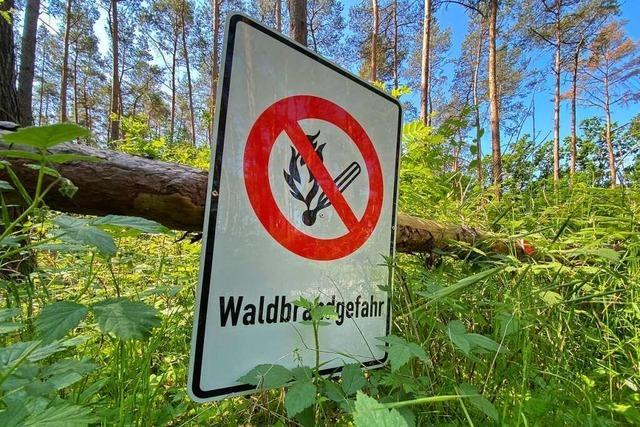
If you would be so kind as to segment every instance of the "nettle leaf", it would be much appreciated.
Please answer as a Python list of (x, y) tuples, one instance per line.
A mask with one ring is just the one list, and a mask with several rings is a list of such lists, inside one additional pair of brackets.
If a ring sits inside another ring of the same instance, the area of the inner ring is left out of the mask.
[(32, 126), (18, 129), (16, 132), (2, 135), (3, 142), (11, 144), (12, 143), (30, 146), (42, 149), (47, 149), (64, 142), (79, 138), (85, 137), (89, 135), (89, 131), (85, 128), (72, 123), (60, 123), (56, 124), (43, 126)]
[(282, 387), (292, 380), (294, 374), (289, 370), (281, 365), (263, 364), (255, 367), (246, 374), (237, 380), (238, 382), (248, 384), (267, 389), (270, 388)]
[(11, 184), (4, 180), (0, 180), (0, 191), (14, 191), (14, 187)]
[(21, 312), (19, 308), (3, 308), (5, 309), (0, 309), (0, 321), (2, 321), (13, 318), (19, 315), (20, 313)]
[(363, 374), (362, 370), (359, 364), (348, 364), (343, 367), (342, 372), (342, 381), (341, 386), (343, 390), (346, 395), (351, 395), (355, 393), (366, 385), (366, 381)]
[(315, 402), (317, 391), (316, 386), (310, 381), (305, 382), (300, 382), (295, 384), (289, 388), (285, 397), (285, 408), (289, 417), (293, 417), (314, 404)]
[(20, 323), (14, 322), (0, 322), (0, 334), (5, 334), (17, 331), (23, 328), (25, 326)]
[(409, 427), (404, 417), (395, 409), (388, 410), (381, 403), (359, 391), (358, 390), (355, 405), (355, 411), (353, 415), (354, 422), (356, 427)]
[(117, 248), (114, 240), (111, 235), (100, 229), (89, 224), (86, 220), (65, 215), (62, 215), (53, 221), (65, 233), (60, 237), (64, 239), (94, 247), (102, 254), (107, 256), (111, 256), (115, 255)]
[(453, 345), (467, 355), (469, 355), (472, 351), (481, 352), (496, 352), (500, 350), (500, 346), (497, 342), (490, 338), (476, 333), (467, 333), (464, 323), (459, 320), (454, 320), (449, 322), (445, 328), (445, 332), (450, 339)]
[(493, 404), (487, 399), (483, 396), (479, 394), (478, 390), (472, 385), (468, 383), (464, 383), (459, 386), (462, 394), (472, 396), (467, 399), (472, 403), (472, 404), (486, 415), (496, 421), (499, 421), (499, 416), (498, 412)]
[(324, 306), (316, 306), (312, 308), (310, 313), (313, 320), (334, 319), (338, 319), (338, 315), (334, 306), (322, 305)]
[(391, 335), (386, 337), (378, 337), (377, 339), (390, 345), (388, 347), (382, 346), (378, 347), (384, 349), (387, 351), (391, 366), (392, 371), (396, 371), (407, 363), (413, 358), (416, 357), (426, 362), (427, 358), (425, 351), (417, 344), (409, 342), (403, 338)]
[(112, 215), (108, 215), (92, 221), (92, 224), (101, 228), (112, 229), (130, 229), (145, 233), (160, 234), (169, 232), (169, 229), (162, 225), (154, 221), (143, 218), (127, 216)]
[(504, 312), (497, 315), (496, 319), (499, 326), (499, 330), (500, 338), (505, 337), (511, 335), (515, 333), (519, 330), (519, 321), (513, 314)]
[(42, 411), (35, 411), (23, 421), (25, 427), (32, 426), (47, 426), (51, 427), (58, 426), (85, 426), (98, 420), (91, 412), (90, 408), (63, 402), (65, 403), (53, 404), (48, 408)]
[(70, 330), (74, 329), (87, 314), (88, 308), (78, 303), (71, 301), (61, 301), (45, 306), (36, 319), (36, 329), (44, 342), (50, 342), (64, 337)]
[(160, 319), (156, 309), (144, 303), (131, 301), (126, 299), (121, 298), (119, 299), (109, 299), (95, 304), (92, 308), (101, 331), (105, 334), (112, 333), (119, 338), (124, 339), (144, 339), (149, 335), (152, 329), (160, 324)]

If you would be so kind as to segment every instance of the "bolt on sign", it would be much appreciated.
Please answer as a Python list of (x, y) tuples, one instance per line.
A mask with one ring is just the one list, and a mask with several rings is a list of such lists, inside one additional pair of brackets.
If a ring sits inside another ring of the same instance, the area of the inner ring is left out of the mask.
[(315, 365), (314, 330), (303, 322), (310, 320), (309, 312), (293, 303), (302, 297), (335, 307), (337, 317), (320, 328), (322, 374), (338, 373), (342, 365), (358, 361), (367, 368), (381, 367), (387, 357), (383, 341), (375, 339), (389, 334), (391, 273), (383, 258), (393, 256), (401, 114), (401, 107), (395, 99), (307, 49), (238, 13), (228, 19), (216, 110), (216, 148), (212, 157), (189, 373), (189, 393), (196, 402), (253, 392), (256, 387), (237, 380), (259, 364), (278, 364), (290, 367)]

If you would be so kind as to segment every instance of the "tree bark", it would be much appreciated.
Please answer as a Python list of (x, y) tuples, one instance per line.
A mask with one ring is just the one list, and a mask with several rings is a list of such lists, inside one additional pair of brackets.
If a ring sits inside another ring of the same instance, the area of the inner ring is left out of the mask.
[(189, 59), (187, 44), (187, 28), (185, 16), (186, 12), (185, 8), (186, 8), (185, 0), (183, 0), (181, 8), (182, 38), (183, 56), (184, 54), (188, 86), (189, 113), (190, 125), (190, 133), (192, 145), (196, 146), (195, 117), (193, 103), (193, 87), (192, 83)]
[(573, 62), (572, 79), (571, 106), (571, 136), (570, 157), (571, 155), (570, 164), (570, 174), (572, 178), (576, 173), (577, 155), (577, 95), (578, 75), (581, 49), (585, 39), (583, 35), (579, 41), (574, 52)]
[(210, 95), (209, 126), (209, 146), (212, 147), (215, 140), (213, 133), (214, 126), (215, 106), (217, 95), (217, 84), (219, 76), (219, 60), (218, 56), (219, 44), (220, 20), (220, 0), (212, 0), (211, 4), (213, 16), (212, 23), (212, 35), (213, 39), (211, 57)]
[(119, 140), (120, 136), (120, 116), (121, 112), (120, 107), (121, 103), (120, 100), (121, 96), (120, 89), (119, 64), (119, 41), (118, 18), (117, 0), (111, 0), (111, 17), (112, 59), (112, 89), (111, 93), (110, 122), (109, 141)]
[(393, 49), (393, 69), (394, 89), (398, 90), (399, 84), (399, 63), (398, 40), (398, 0), (394, 0), (393, 19), (394, 30)]
[(428, 102), (429, 104), (430, 80), (430, 49), (432, 10), (432, 0), (424, 0), (424, 12), (423, 29), (421, 61), (421, 94), (420, 117), (424, 124), (428, 126), (430, 124)]
[(371, 81), (373, 82), (377, 81), (377, 67), (378, 63), (377, 58), (377, 40), (379, 28), (379, 13), (378, 4), (377, 0), (372, 0), (372, 24), (371, 47), (370, 45), (371, 53), (370, 59), (371, 75)]
[[(17, 123), (21, 123), (20, 111), (19, 111), (16, 87), (14, 42), (13, 35), (13, 16), (8, 20), (0, 14), (0, 120), (5, 121), (11, 121)], [(5, 13), (9, 13), (13, 10), (14, 4), (14, 0), (4, 0), (0, 5), (0, 12)]]
[(304, 46), (308, 45), (307, 15), (307, 0), (289, 0), (290, 36), (294, 40)]
[(275, 16), (276, 31), (280, 33), (282, 32), (282, 0), (275, 0), (275, 6), (274, 10)]
[(70, 39), (71, 16), (72, 0), (67, 0), (65, 16), (65, 30), (63, 40), (63, 62), (61, 76), (60, 101), (60, 122), (67, 122), (67, 97), (68, 75), (68, 63)]
[(488, 63), (489, 67), (488, 73), (489, 79), (490, 116), (492, 148), (492, 168), (493, 184), (498, 195), (501, 193), (502, 172), (501, 157), (499, 111), (499, 97), (497, 83), (497, 57), (496, 44), (497, 32), (496, 28), (498, 9), (498, 0), (489, 0), (488, 28), (489, 36), (489, 59)]
[(554, 130), (553, 153), (553, 180), (557, 183), (560, 178), (560, 95), (561, 73), (561, 45), (560, 8), (561, 2), (557, 1), (556, 17), (555, 40), (554, 76), (555, 77), (554, 86)]
[[(64, 212), (91, 215), (106, 215), (110, 214), (136, 216), (154, 220), (172, 229), (196, 232), (202, 232), (208, 180), (208, 172), (187, 166), (164, 162), (130, 155), (124, 153), (77, 144), (65, 143), (51, 149), (51, 153), (65, 153), (94, 156), (102, 161), (96, 162), (73, 162), (57, 165), (59, 172), (79, 188), (73, 199), (67, 198), (54, 189), (47, 194), (46, 203), (50, 208)], [(514, 251), (519, 255), (532, 255), (533, 249), (524, 242), (506, 242), (481, 233), (472, 228), (455, 225), (448, 225), (399, 213), (397, 217), (396, 247), (399, 252), (429, 252), (435, 248), (446, 249), (455, 241), (473, 245), (486, 240), (490, 249), (502, 253)], [(27, 166), (28, 161), (13, 160), (11, 165), (29, 192), (36, 187), (37, 172)], [(9, 179), (4, 171), (0, 171), (0, 179)]]
[(18, 102), (23, 126), (29, 126), (33, 124), (32, 100), (33, 98), (33, 87), (35, 64), (35, 58), (38, 20), (40, 8), (40, 0), (28, 0), (26, 5), (24, 17), (24, 24), (21, 45), (21, 51), (20, 70), (18, 80)]
[(607, 146), (610, 175), (610, 187), (615, 189), (617, 182), (616, 178), (617, 174), (615, 156), (615, 151), (613, 145), (611, 127), (612, 127), (610, 105), (609, 81), (608, 76), (605, 76), (604, 82), (605, 90), (605, 113), (606, 117), (605, 132), (605, 141)]
[(482, 51), (483, 35), (482, 27), (480, 27), (480, 31), (478, 37), (478, 42), (474, 67), (472, 85), (474, 108), (474, 115), (476, 134), (475, 142), (476, 146), (477, 176), (480, 187), (483, 187), (484, 180), (482, 162), (482, 155), (481, 142), (482, 132), (480, 124), (480, 105), (478, 91), (478, 82)]

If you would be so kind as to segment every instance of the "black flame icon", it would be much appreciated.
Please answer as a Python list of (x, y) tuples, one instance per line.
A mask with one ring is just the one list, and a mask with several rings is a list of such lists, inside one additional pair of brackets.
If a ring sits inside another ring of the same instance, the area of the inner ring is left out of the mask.
[[(321, 210), (331, 206), (331, 202), (321, 189), (319, 184), (309, 169), (309, 176), (308, 183), (313, 183), (305, 196), (298, 186), (303, 185), (300, 173), (300, 168), (307, 167), (304, 160), (295, 148), (291, 146), (291, 155), (289, 163), (289, 170), (284, 170), (284, 177), (290, 189), (290, 194), (296, 199), (304, 203), (306, 208), (302, 215), (303, 223), (308, 226), (312, 226), (315, 222), (318, 214)], [(361, 168), (359, 164), (354, 161), (337, 176), (334, 180), (335, 185), (341, 193), (345, 191), (357, 177), (361, 172)], [(312, 145), (317, 156), (324, 162), (323, 151), (327, 143), (319, 144), (318, 138), (320, 134), (320, 130), (314, 135), (306, 135), (309, 141)], [(315, 201), (315, 206), (311, 208)]]

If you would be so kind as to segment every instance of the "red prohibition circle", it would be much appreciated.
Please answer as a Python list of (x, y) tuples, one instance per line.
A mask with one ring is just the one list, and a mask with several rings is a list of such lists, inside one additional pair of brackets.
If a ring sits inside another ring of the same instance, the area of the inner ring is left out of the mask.
[[(244, 153), (244, 172), (245, 186), (250, 203), (257, 217), (270, 235), (289, 251), (305, 258), (322, 261), (339, 259), (349, 255), (362, 246), (371, 235), (380, 217), (383, 198), (383, 182), (381, 166), (373, 144), (362, 126), (346, 110), (334, 103), (319, 97), (307, 95), (296, 95), (279, 100), (266, 109), (258, 118), (250, 131)], [(284, 131), (305, 162), (348, 230), (344, 235), (334, 238), (319, 238), (308, 234), (295, 227), (280, 210), (274, 197), (269, 181), (269, 163), (270, 155), (277, 138)], [(357, 217), (337, 187), (300, 126), (299, 121), (306, 119), (318, 119), (332, 124), (348, 135), (363, 157), (369, 180), (369, 195), (367, 205), (361, 219)]]

